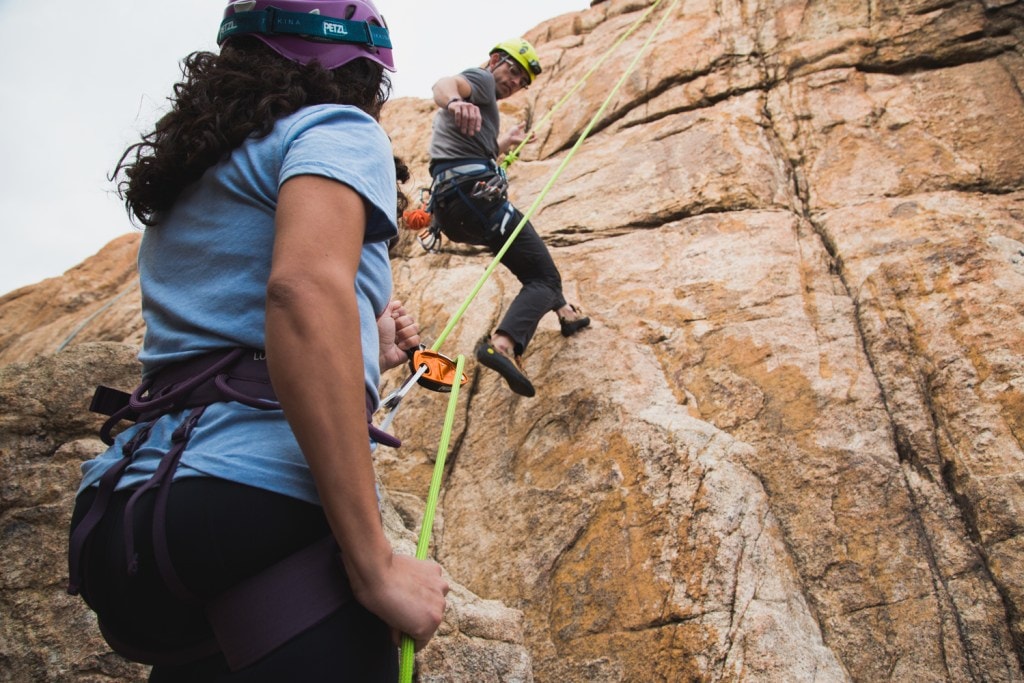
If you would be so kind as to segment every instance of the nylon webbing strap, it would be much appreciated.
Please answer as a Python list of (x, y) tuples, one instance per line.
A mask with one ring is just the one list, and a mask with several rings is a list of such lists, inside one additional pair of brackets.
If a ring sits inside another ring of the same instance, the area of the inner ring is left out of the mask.
[(239, 12), (223, 20), (219, 29), (217, 41), (218, 45), (231, 36), (255, 33), (265, 35), (295, 35), (307, 38), (335, 42), (359, 44), (384, 48), (392, 48), (388, 28), (361, 21), (356, 21), (322, 16), (308, 13), (292, 12), (270, 7), (260, 11)]
[[(419, 560), (426, 559), (441, 485), (450, 438), (453, 427), (459, 391), (461, 384), (458, 380), (453, 382), (432, 476), (415, 556)], [(414, 660), (414, 643), (408, 635), (403, 635), (400, 653), (400, 683), (411, 683)], [(455, 377), (462, 377), (466, 357), (459, 355), (456, 359)]]

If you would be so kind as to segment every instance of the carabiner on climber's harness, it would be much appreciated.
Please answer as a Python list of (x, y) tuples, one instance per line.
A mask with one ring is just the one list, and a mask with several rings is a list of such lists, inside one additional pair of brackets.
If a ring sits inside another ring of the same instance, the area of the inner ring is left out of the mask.
[(470, 196), (477, 199), (482, 199), (490, 201), (507, 198), (508, 182), (504, 169), (499, 167), (497, 173), (486, 181), (481, 180), (476, 182)]
[(439, 223), (432, 222), (417, 234), (417, 240), (421, 247), (429, 253), (439, 253), (442, 241)]

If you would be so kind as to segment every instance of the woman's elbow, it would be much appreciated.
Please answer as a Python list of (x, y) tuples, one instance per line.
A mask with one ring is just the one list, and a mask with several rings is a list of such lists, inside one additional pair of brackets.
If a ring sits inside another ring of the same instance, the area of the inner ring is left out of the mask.
[(286, 276), (272, 275), (266, 285), (266, 303), (268, 310), (277, 309), (289, 310), (294, 308), (304, 297), (304, 292), (308, 289), (308, 285), (304, 285), (298, 278)]

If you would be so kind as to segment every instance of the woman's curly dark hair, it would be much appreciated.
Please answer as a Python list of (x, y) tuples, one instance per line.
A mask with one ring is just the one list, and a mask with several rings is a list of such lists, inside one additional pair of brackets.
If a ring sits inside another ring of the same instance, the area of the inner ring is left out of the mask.
[[(368, 59), (355, 59), (334, 70), (327, 70), (315, 62), (305, 66), (283, 58), (263, 43), (250, 37), (238, 37), (225, 44), (220, 53), (196, 52), (185, 58), (182, 68), (183, 80), (174, 87), (170, 111), (156, 122), (155, 129), (125, 151), (112, 174), (119, 194), (129, 213), (145, 226), (155, 226), (160, 214), (171, 207), (186, 187), (200, 178), (204, 171), (227, 157), (248, 138), (268, 135), (277, 120), (307, 106), (328, 103), (353, 105), (378, 120), (382, 106), (390, 94), (391, 82), (380, 65)], [(400, 179), (409, 174), (401, 160), (395, 159)]]

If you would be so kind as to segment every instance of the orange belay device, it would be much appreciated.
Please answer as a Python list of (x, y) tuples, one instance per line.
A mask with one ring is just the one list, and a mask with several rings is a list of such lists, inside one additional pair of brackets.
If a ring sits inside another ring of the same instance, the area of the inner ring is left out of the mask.
[[(426, 370), (417, 378), (417, 382), (424, 387), (439, 392), (450, 392), (455, 379), (456, 371), (456, 365), (454, 361), (438, 352), (423, 348), (414, 351), (410, 363), (413, 369), (417, 372), (425, 366)], [(467, 378), (464, 374), (460, 381), (460, 386), (466, 383)]]
[[(387, 431), (397, 412), (403, 397), (416, 384), (437, 392), (450, 393), (456, 378), (456, 362), (438, 352), (422, 346), (418, 349), (406, 351), (410, 358), (410, 364), (414, 372), (400, 387), (382, 400), (381, 407), (390, 410), (378, 429)], [(469, 380), (464, 373), (459, 381), (460, 387)]]

